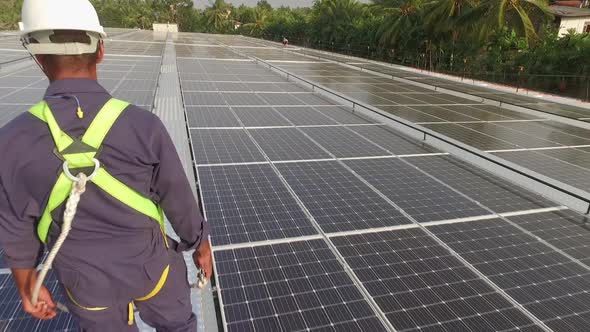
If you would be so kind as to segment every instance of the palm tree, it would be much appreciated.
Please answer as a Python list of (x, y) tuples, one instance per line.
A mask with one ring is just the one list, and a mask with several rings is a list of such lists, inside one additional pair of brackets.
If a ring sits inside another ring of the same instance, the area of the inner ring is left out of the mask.
[(422, 25), (421, 15), (425, 0), (375, 0), (371, 8), (373, 12), (384, 17), (384, 20), (378, 32), (380, 36), (380, 42), (385, 45), (394, 46), (398, 48), (403, 48), (413, 41), (418, 41), (417, 35), (421, 34)]
[(261, 7), (256, 7), (254, 13), (254, 17), (255, 21), (241, 25), (247, 31), (248, 31), (251, 36), (257, 36), (255, 37), (261, 36), (264, 31), (266, 27), (266, 23), (268, 16), (269, 12), (265, 8)]
[(354, 21), (360, 18), (360, 13), (362, 8), (360, 4), (357, 0), (321, 0), (315, 2), (310, 17), (310, 22), (315, 36), (319, 38), (322, 43), (342, 43), (347, 40), (354, 25)]
[(482, 0), (478, 8), (472, 12), (483, 19), (488, 17), (486, 26), (491, 31), (508, 28), (510, 30), (515, 29), (524, 35), (529, 45), (533, 44), (538, 40), (537, 29), (538, 23), (549, 16), (548, 0)]
[(230, 22), (229, 17), (231, 13), (231, 5), (227, 4), (224, 0), (215, 0), (212, 6), (207, 8), (205, 11), (206, 21), (208, 26), (208, 30), (215, 32), (223, 32), (227, 30)]

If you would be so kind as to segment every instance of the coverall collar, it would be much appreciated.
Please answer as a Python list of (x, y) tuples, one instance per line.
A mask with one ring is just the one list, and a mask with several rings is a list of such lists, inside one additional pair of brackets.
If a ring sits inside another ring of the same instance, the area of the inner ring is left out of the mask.
[(48, 87), (45, 94), (47, 96), (63, 94), (90, 93), (100, 93), (109, 94), (96, 80), (83, 78), (69, 78), (67, 79), (57, 80), (51, 83)]

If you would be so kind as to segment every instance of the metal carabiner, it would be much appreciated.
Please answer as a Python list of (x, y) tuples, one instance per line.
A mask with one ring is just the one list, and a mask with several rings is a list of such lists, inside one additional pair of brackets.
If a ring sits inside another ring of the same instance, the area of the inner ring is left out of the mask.
[[(64, 173), (68, 179), (69, 179), (75, 182), (79, 182), (81, 180), (80, 179), (72, 174), (69, 169), (69, 164), (67, 160), (65, 160), (62, 166)], [(92, 158), (93, 161), (95, 165), (94, 171), (87, 177), (87, 181), (89, 181), (93, 179), (97, 174), (100, 168), (100, 162), (96, 158)]]

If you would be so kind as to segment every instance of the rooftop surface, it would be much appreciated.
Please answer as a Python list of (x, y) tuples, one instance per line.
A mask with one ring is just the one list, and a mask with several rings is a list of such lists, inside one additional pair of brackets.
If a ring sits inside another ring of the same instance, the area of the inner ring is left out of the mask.
[(549, 10), (551, 14), (562, 17), (589, 17), (590, 15), (590, 9), (584, 8), (579, 8), (568, 6), (560, 6), (554, 5), (549, 7)]
[[(112, 30), (106, 46), (108, 56), (99, 71), (99, 82), (111, 92), (160, 116), (170, 132), (211, 228), (215, 263), (214, 289), (192, 294), (202, 330), (253, 331), (586, 331), (590, 323), (590, 232), (585, 225), (590, 199), (590, 125), (583, 120), (590, 117), (590, 110), (466, 84), (386, 65), (298, 48), (283, 48), (274, 43), (237, 36), (194, 34), (154, 34), (148, 31)], [(47, 82), (31, 60), (13, 60), (26, 56), (13, 36), (0, 36), (0, 127), (42, 98)], [(77, 326), (66, 313), (51, 322), (38, 322), (21, 313), (18, 295), (0, 257), (0, 331), (73, 331)], [(54, 276), (48, 283), (51, 289), (59, 291)], [(487, 98), (503, 101), (491, 104)]]

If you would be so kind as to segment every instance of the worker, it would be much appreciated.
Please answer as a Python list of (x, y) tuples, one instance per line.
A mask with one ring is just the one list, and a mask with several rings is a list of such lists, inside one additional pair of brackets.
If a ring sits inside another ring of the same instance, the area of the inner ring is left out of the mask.
[[(37, 278), (36, 269), (42, 259), (44, 246), (51, 250), (61, 230), (65, 202), (74, 182), (63, 173), (96, 175), (86, 186), (86, 191), (80, 200), (71, 229), (52, 266), (66, 297), (66, 305), (84, 331), (118, 332), (138, 330), (133, 318), (134, 307), (138, 310), (142, 320), (159, 331), (196, 331), (197, 323), (191, 307), (187, 270), (182, 253), (194, 249), (193, 262), (210, 279), (212, 266), (207, 224), (203, 219), (172, 141), (160, 119), (150, 112), (112, 97), (97, 81), (97, 65), (103, 59), (105, 48), (102, 39), (106, 36), (94, 8), (88, 0), (25, 0), (22, 9), (21, 32), (25, 46), (40, 66), (50, 82), (42, 101), (0, 129), (0, 242), (22, 300), (23, 310), (39, 319), (49, 320), (56, 316), (56, 304), (49, 289), (42, 286), (36, 306), (31, 300), (32, 290)], [(177, 243), (164, 233), (162, 210), (180, 239)]]

